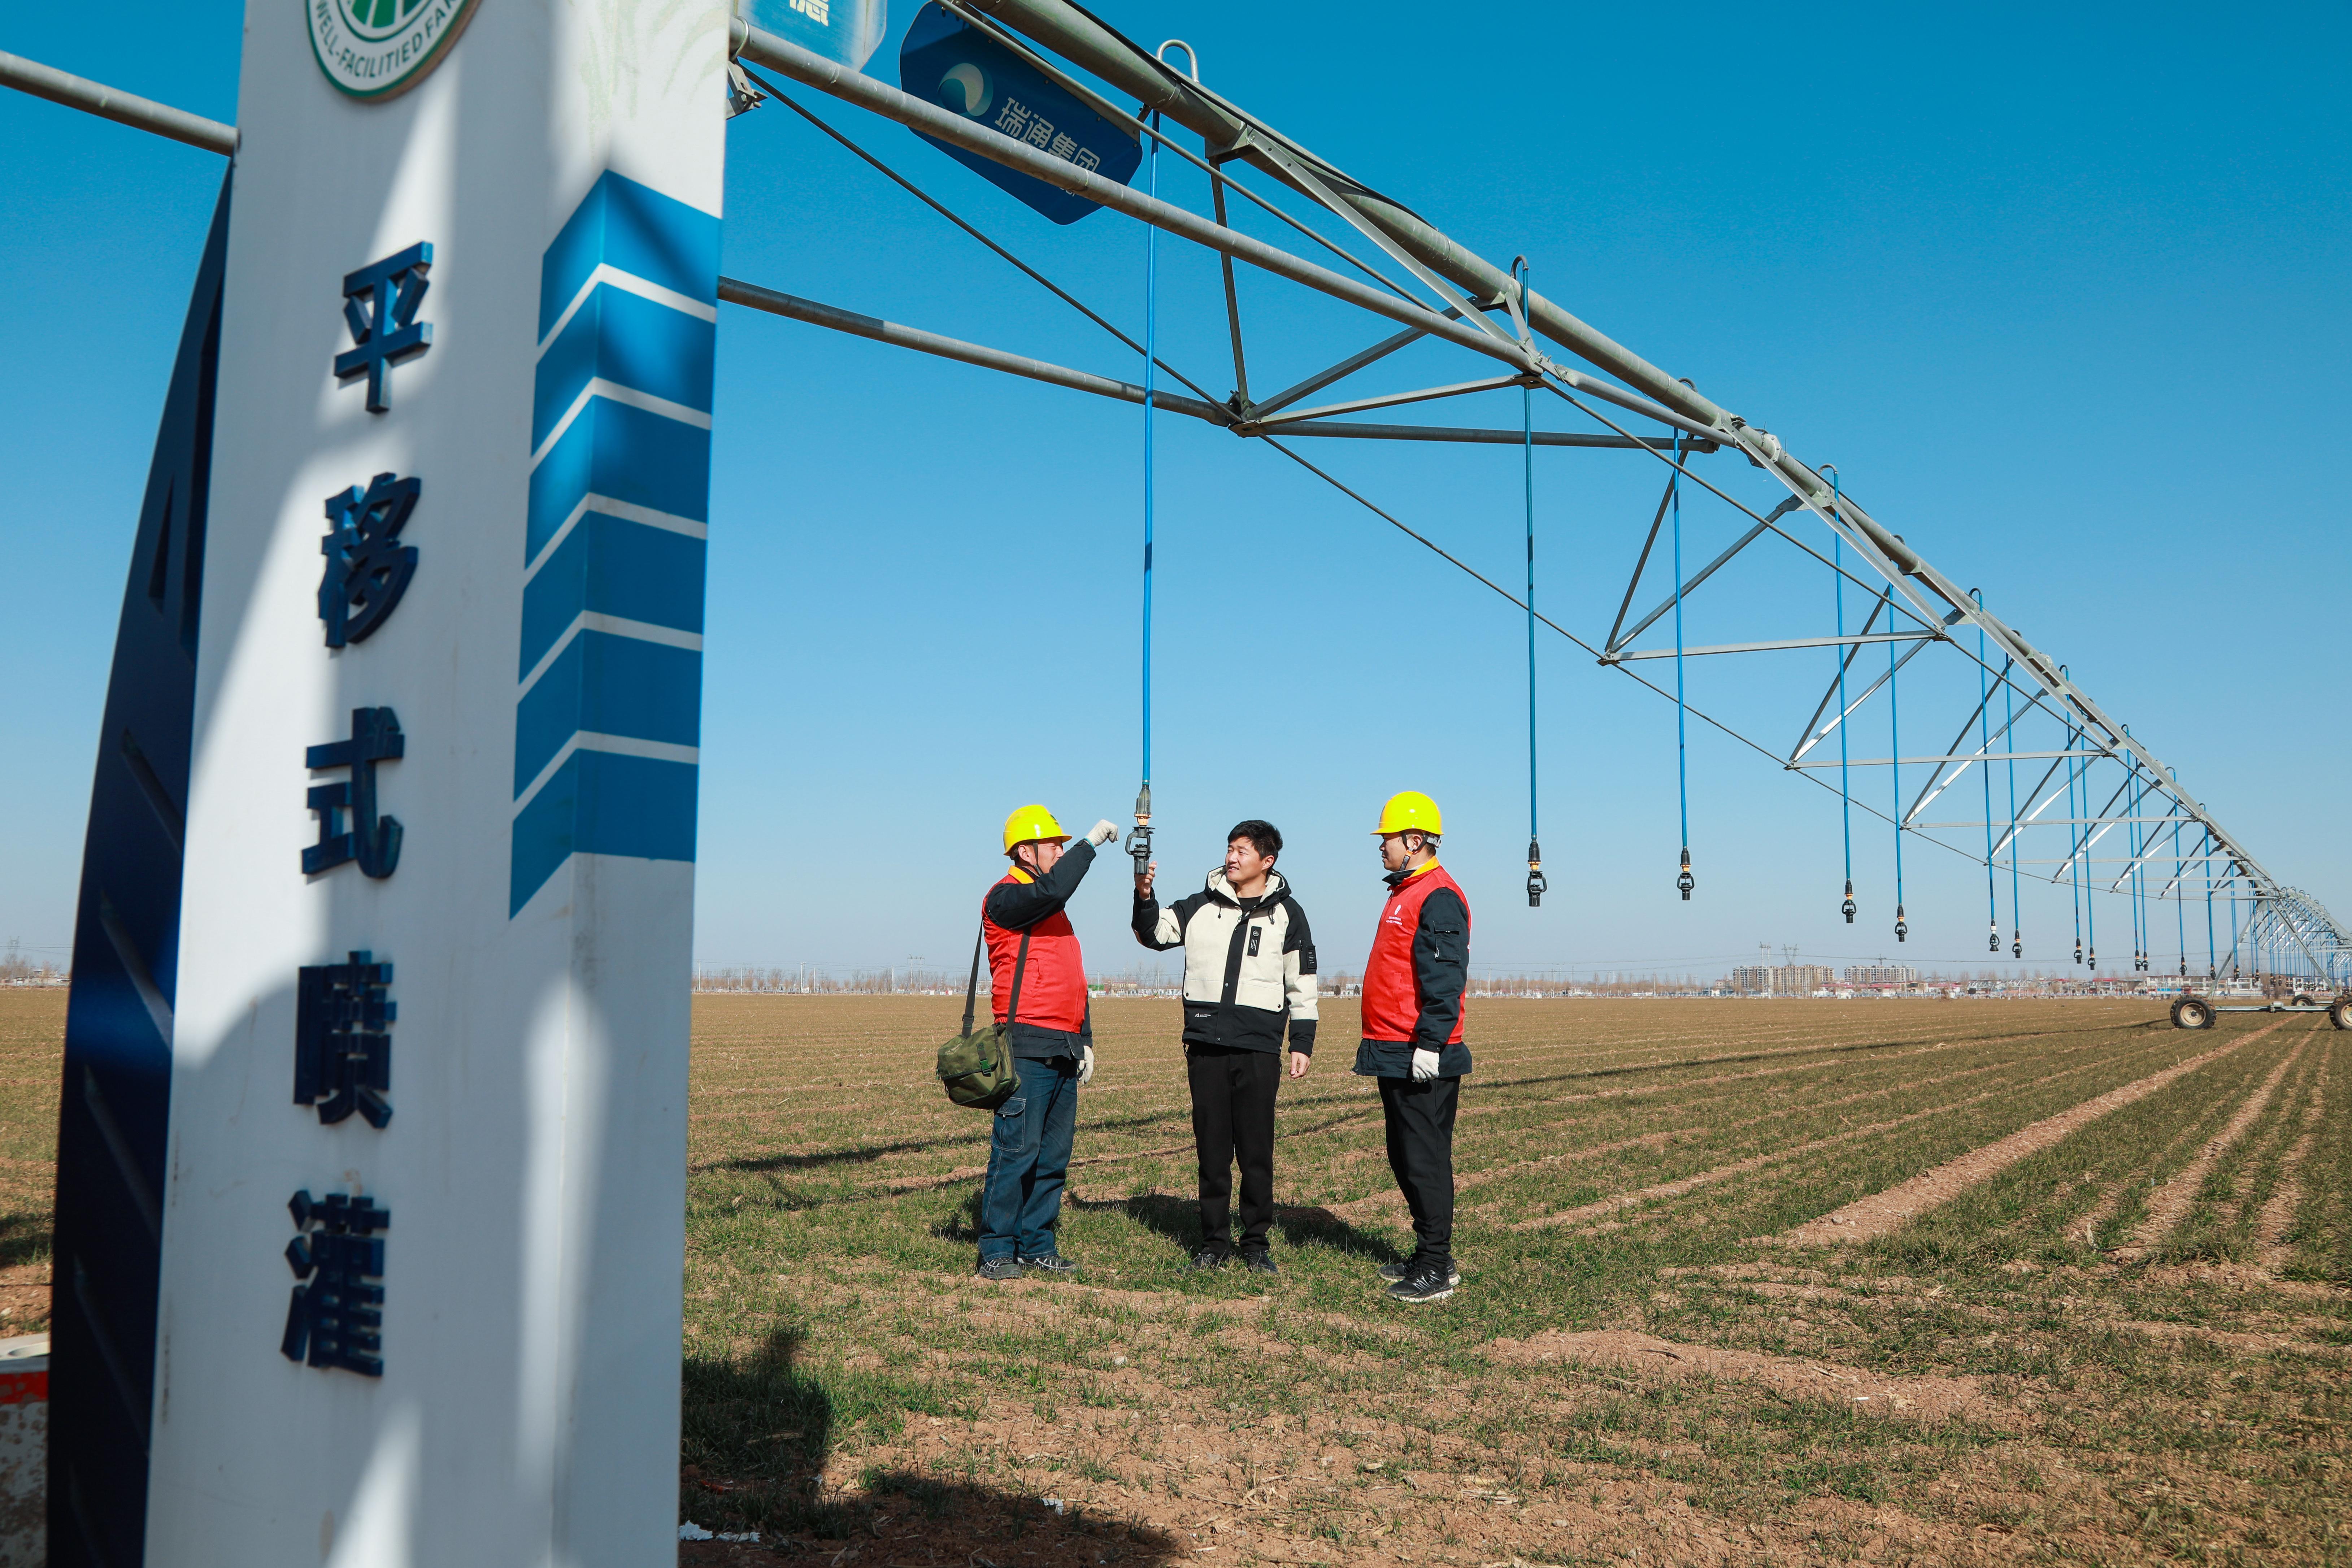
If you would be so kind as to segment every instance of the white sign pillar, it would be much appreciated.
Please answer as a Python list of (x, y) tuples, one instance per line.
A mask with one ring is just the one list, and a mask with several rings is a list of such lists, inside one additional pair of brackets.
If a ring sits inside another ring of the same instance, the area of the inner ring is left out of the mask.
[(175, 1018), (145, 1560), (198, 1568), (383, 1564), (651, 1564), (675, 1562), (689, 959), (705, 533), (727, 39), (726, 6), (477, 0), (252, 0), (247, 20), (213, 447)]

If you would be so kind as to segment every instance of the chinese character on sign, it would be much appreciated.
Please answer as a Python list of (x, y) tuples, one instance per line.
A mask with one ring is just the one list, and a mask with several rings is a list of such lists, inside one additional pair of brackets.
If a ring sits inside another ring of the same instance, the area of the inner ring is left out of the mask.
[(1100, 158), (1089, 149), (1079, 148), (1072, 161), (1078, 169), (1092, 173), (1097, 170), (1100, 164)]
[(1008, 99), (993, 128), (1017, 140), (1022, 138), (1026, 131), (1030, 112), (1018, 100)]
[(364, 875), (378, 879), (389, 877), (396, 867), (404, 831), (396, 818), (378, 814), (376, 764), (404, 755), (404, 737), (391, 707), (353, 709), (352, 739), (307, 748), (306, 764), (312, 771), (349, 767), (352, 776), (348, 782), (310, 787), (307, 805), (319, 816), (319, 840), (302, 850), (302, 869), (314, 875), (356, 858)]
[(830, 0), (791, 0), (791, 8), (806, 16), (820, 26), (829, 25), (829, 9)]
[(331, 527), (320, 548), (327, 561), (319, 593), (319, 609), (326, 627), (326, 647), (336, 647), (365, 640), (395, 608), (415, 568), (418, 550), (400, 542), (400, 535), (421, 494), (421, 481), (416, 478), (398, 479), (389, 472), (376, 474), (364, 492), (356, 486), (326, 500), (324, 510)]
[(357, 1110), (375, 1130), (386, 1127), (394, 1112), (388, 1101), (390, 1027), (396, 1016), (396, 1005), (385, 994), (394, 975), (391, 963), (375, 963), (368, 951), (353, 951), (346, 963), (300, 966), (299, 975), (293, 1102), (316, 1109), (321, 1124), (338, 1124)]
[(1041, 118), (1034, 118), (1025, 137), (1026, 142), (1040, 148), (1045, 148), (1050, 144), (1055, 129), (1052, 123)]
[(427, 289), (433, 253), (431, 243), (422, 243), (347, 275), (343, 281), (344, 314), (356, 347), (338, 354), (333, 361), (334, 374), (342, 383), (364, 375), (367, 379), (366, 408), (375, 414), (389, 408), (389, 366), (424, 353), (431, 346), (432, 326), (414, 321)]
[(368, 1198), (332, 1194), (315, 1203), (306, 1190), (297, 1192), (288, 1204), (299, 1234), (283, 1253), (296, 1276), (281, 1343), (282, 1355), (315, 1368), (343, 1368), (368, 1376), (382, 1376), (381, 1336), (383, 1286), (366, 1282), (384, 1275), (384, 1242), (373, 1234), (388, 1228), (390, 1215)]
[(1078, 144), (1065, 132), (1055, 135), (1047, 150), (1054, 156), (1068, 161), (1072, 159)]

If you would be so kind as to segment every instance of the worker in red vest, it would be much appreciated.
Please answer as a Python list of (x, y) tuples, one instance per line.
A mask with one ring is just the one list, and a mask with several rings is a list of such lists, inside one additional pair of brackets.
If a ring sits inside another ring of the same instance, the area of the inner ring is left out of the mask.
[(1443, 817), (1431, 796), (1407, 790), (1386, 801), (1375, 830), (1390, 890), (1367, 961), (1361, 999), (1362, 1037), (1354, 1071), (1379, 1080), (1390, 1163), (1412, 1215), (1417, 1247), (1410, 1259), (1381, 1268), (1392, 1298), (1416, 1303), (1444, 1300), (1460, 1282), (1451, 1248), (1454, 1197), (1452, 1150), (1461, 1078), (1472, 1070), (1471, 1055), (1463, 1041), (1471, 918), (1465, 894), (1437, 860)]
[(1112, 822), (1102, 820), (1075, 847), (1046, 807), (1032, 804), (1013, 811), (1003, 825), (1003, 851), (1013, 864), (983, 900), (982, 921), (991, 968), (993, 1011), (1007, 1036), (1021, 1083), (997, 1109), (981, 1207), (978, 1274), (988, 1279), (1014, 1279), (1032, 1269), (1060, 1277), (1075, 1273), (1077, 1266), (1060, 1254), (1054, 1237), (1073, 1142), (1076, 1090), (1090, 1079), (1095, 1061), (1080, 945), (1064, 908), (1089, 868), (1097, 847), (1118, 835)]

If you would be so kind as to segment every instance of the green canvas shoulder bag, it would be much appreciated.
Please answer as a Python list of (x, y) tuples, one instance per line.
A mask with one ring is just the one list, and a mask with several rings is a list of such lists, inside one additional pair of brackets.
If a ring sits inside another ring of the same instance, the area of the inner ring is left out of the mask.
[(961, 1034), (939, 1047), (936, 1069), (950, 1100), (957, 1105), (992, 1111), (1019, 1089), (1020, 1080), (1014, 1065), (1010, 1037), (1011, 1020), (1015, 1019), (1031, 932), (1023, 932), (1004, 1025), (992, 1021), (976, 1034), (973, 1026), (979, 970), (984, 950), (986, 928), (983, 924), (975, 950)]

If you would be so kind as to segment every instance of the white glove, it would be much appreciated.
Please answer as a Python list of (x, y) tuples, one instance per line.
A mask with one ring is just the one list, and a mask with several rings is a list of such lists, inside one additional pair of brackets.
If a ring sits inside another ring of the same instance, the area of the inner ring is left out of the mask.
[(1086, 836), (1087, 840), (1097, 846), (1108, 845), (1118, 837), (1118, 829), (1110, 820), (1106, 819), (1097, 822)]
[(1440, 1058), (1438, 1051), (1423, 1048), (1416, 1048), (1412, 1054), (1412, 1077), (1416, 1081), (1426, 1081), (1437, 1077)]
[(1076, 1077), (1076, 1083), (1083, 1087), (1089, 1083), (1095, 1069), (1096, 1058), (1094, 1049), (1090, 1046), (1084, 1048)]

